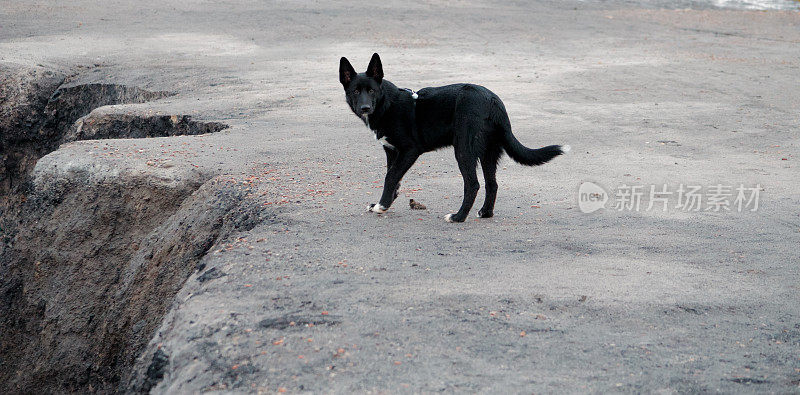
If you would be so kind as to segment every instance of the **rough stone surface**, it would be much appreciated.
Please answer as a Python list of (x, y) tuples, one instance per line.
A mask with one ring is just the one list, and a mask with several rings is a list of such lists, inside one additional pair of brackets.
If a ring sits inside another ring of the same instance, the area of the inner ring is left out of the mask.
[[(114, 104), (142, 103), (171, 95), (166, 92), (151, 92), (134, 87), (98, 83), (71, 85), (63, 73), (42, 68), (4, 67), (0, 100), (3, 104), (2, 139), (0, 150), (3, 165), (0, 231), (4, 239), (0, 252), (1, 327), (4, 339), (0, 348), (0, 378), (9, 388), (24, 392), (49, 391), (115, 390), (150, 337), (172, 298), (203, 255), (218, 238), (226, 214), (243, 200), (217, 188), (193, 195), (211, 175), (196, 169), (180, 168), (161, 178), (150, 172), (100, 162), (91, 158), (73, 158), (63, 161), (40, 158), (63, 143), (91, 138), (138, 138), (213, 133), (226, 128), (225, 123), (193, 121), (190, 116), (164, 115), (110, 114), (94, 117), (88, 115), (93, 109)], [(192, 202), (184, 213), (178, 210), (186, 199)], [(181, 222), (170, 222), (173, 212)], [(30, 175), (35, 163), (40, 170)]]
[(133, 114), (114, 114), (107, 114), (91, 115), (78, 120), (62, 138), (62, 142), (115, 138), (140, 138), (163, 137), (182, 135), (192, 135), (214, 133), (226, 128), (225, 124), (218, 122), (199, 122), (192, 120), (191, 116), (163, 115), (144, 116)]
[(152, 334), (184, 280), (198, 268), (197, 263), (219, 237), (251, 227), (252, 219), (267, 212), (250, 213), (242, 205), (244, 194), (238, 186), (225, 186), (203, 174), (187, 174), (184, 182), (160, 184), (150, 175), (122, 174), (93, 183), (71, 171), (68, 177), (50, 179), (53, 174), (37, 174), (36, 189), (28, 198), (20, 232), (12, 249), (3, 255), (3, 330), (9, 336), (4, 339), (3, 379), (12, 387), (25, 392), (44, 389), (49, 391), (114, 390)]
[(26, 161), (30, 160), (34, 164), (40, 155), (31, 160), (28, 157), (30, 148), (26, 149), (19, 145), (37, 145), (47, 136), (39, 136), (43, 123), (49, 118), (44, 112), (51, 96), (63, 82), (66, 77), (63, 73), (43, 67), (24, 67), (2, 64), (0, 68), (0, 73), (3, 77), (0, 87), (0, 152), (0, 187), (3, 192), (10, 191), (18, 181), (19, 168), (32, 167)]
[[(800, 383), (800, 308), (797, 299), (800, 269), (795, 246), (800, 242), (797, 119), (800, 97), (796, 88), (800, 16), (797, 12), (660, 9), (624, 2), (381, 2), (365, 7), (353, 3), (215, 2), (78, 2), (10, 2), (0, 17), (0, 60), (21, 80), (32, 71), (46, 86), (104, 84), (175, 94), (155, 101), (101, 107), (82, 119), (109, 126), (131, 113), (146, 126), (175, 113), (231, 126), (214, 134), (160, 138), (91, 140), (67, 143), (36, 162), (29, 202), (40, 219), (21, 228), (38, 245), (26, 249), (27, 239), (8, 239), (2, 269), (14, 262), (15, 276), (1, 274), (5, 325), (13, 325), (13, 345), (46, 344), (30, 350), (39, 360), (22, 359), (4, 338), (0, 381), (7, 392), (44, 387), (55, 392), (92, 390), (167, 393), (211, 391), (422, 392), (656, 392), (791, 393)], [(572, 153), (534, 170), (504, 161), (498, 176), (500, 188), (495, 218), (448, 225), (441, 218), (458, 206), (462, 187), (451, 149), (424, 155), (404, 180), (399, 202), (382, 216), (364, 212), (377, 199), (385, 164), (381, 147), (346, 107), (336, 75), (339, 56), (346, 56), (361, 70), (373, 52), (381, 53), (387, 80), (410, 89), (468, 81), (489, 87), (505, 101), (516, 136), (526, 145), (571, 144)], [(620, 185), (760, 185), (763, 189), (757, 212), (613, 211), (583, 214), (576, 208), (577, 187), (587, 179), (611, 189)], [(59, 372), (60, 344), (77, 353)], [(46, 103), (50, 96), (24, 93), (19, 103)], [(77, 335), (73, 330), (97, 330), (97, 343)], [(410, 197), (428, 207), (416, 212), (403, 205)], [(24, 120), (29, 112), (19, 110), (13, 118)]]

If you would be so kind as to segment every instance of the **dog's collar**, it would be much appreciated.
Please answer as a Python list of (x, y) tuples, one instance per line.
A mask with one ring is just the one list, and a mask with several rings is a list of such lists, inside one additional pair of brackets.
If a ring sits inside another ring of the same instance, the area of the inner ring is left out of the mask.
[(399, 88), (402, 90), (409, 92), (414, 100), (418, 99), (418, 94), (414, 91), (408, 88)]

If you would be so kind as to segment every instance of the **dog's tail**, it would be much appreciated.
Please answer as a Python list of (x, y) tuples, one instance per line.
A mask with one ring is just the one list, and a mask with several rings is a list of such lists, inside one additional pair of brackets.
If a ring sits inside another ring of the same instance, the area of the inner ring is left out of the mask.
[(534, 166), (541, 165), (549, 161), (559, 155), (565, 154), (570, 151), (570, 145), (551, 145), (536, 149), (527, 148), (518, 141), (511, 131), (510, 126), (505, 128), (504, 141), (504, 149), (513, 160), (523, 165), (530, 166)]

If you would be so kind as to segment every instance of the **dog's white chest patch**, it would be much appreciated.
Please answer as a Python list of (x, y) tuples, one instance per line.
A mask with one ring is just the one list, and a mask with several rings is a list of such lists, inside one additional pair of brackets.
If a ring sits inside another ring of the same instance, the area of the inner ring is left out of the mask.
[(388, 142), (387, 138), (385, 136), (378, 138), (378, 134), (377, 130), (372, 130), (369, 124), (369, 119), (368, 115), (363, 115), (362, 117), (368, 129), (372, 131), (373, 132), (376, 139), (379, 142), (384, 146), (391, 149), (395, 149), (395, 146)]
[(382, 145), (391, 149), (395, 149), (395, 147), (390, 143), (388, 141), (386, 137), (387, 136), (384, 136), (378, 139), (376, 134), (376, 138)]

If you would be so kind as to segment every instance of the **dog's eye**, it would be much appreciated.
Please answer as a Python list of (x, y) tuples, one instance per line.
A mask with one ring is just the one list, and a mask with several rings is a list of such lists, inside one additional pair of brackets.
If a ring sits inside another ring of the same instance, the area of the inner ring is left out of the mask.
[(369, 89), (369, 93), (372, 94), (374, 93), (374, 90), (373, 89)]
[(354, 94), (359, 94), (360, 92), (357, 88), (355, 91), (354, 89)]

